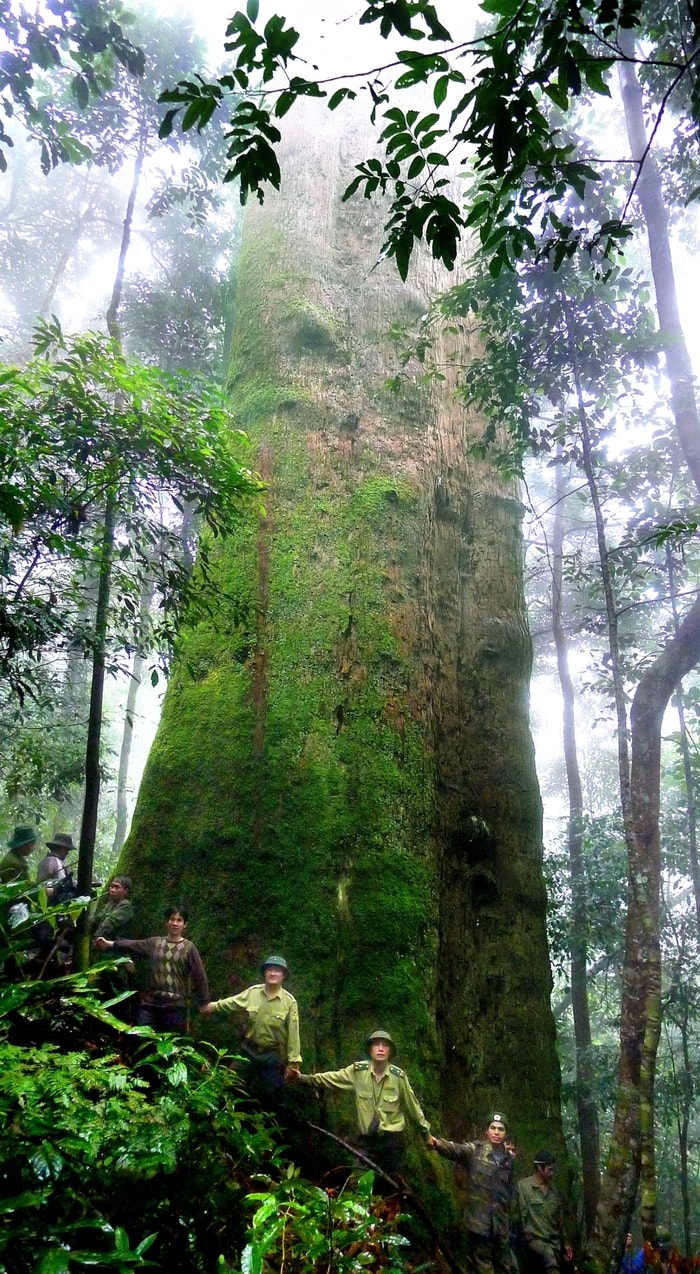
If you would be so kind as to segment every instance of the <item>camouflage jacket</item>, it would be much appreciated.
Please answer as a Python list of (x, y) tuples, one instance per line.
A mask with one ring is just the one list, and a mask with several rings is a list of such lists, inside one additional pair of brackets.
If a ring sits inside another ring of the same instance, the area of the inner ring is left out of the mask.
[(513, 1204), (513, 1156), (506, 1151), (502, 1158), (494, 1158), (493, 1148), (489, 1142), (476, 1141), (467, 1143), (459, 1143), (438, 1139), (436, 1148), (438, 1153), (463, 1165), (468, 1172), (468, 1191), (464, 1217), (465, 1229), (484, 1237), (508, 1240)]

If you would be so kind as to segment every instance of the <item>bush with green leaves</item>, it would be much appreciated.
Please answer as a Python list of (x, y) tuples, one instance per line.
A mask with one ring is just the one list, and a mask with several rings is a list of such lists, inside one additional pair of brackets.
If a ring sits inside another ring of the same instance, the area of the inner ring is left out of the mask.
[[(251, 1100), (231, 1055), (205, 1042), (158, 1033), (147, 1027), (127, 1027), (111, 1013), (119, 999), (101, 998), (97, 974), (111, 962), (102, 960), (86, 973), (63, 972), (50, 955), (37, 960), (32, 944), (37, 920), (49, 923), (58, 941), (66, 925), (66, 907), (50, 905), (44, 887), (18, 882), (0, 888), (0, 1274), (72, 1274), (86, 1267), (123, 1272), (144, 1266), (188, 1273), (226, 1270), (238, 1274), (310, 1274), (313, 1270), (350, 1274), (369, 1268), (397, 1273), (418, 1268), (404, 1257), (408, 1242), (380, 1201), (372, 1198), (372, 1172), (327, 1191), (303, 1180), (284, 1152), (276, 1120)], [(27, 906), (29, 917), (13, 927), (9, 915), (19, 899)], [(68, 919), (74, 920), (89, 900), (72, 901)]]
[[(13, 931), (7, 923), (8, 908), (21, 886), (0, 888), (0, 963), (0, 1211), (0, 1270), (9, 1274), (61, 1274), (85, 1267), (126, 1270), (146, 1264), (179, 1271), (216, 1270), (221, 1259), (236, 1259), (244, 1247), (246, 1218), (243, 1201), (250, 1187), (250, 1174), (263, 1168), (278, 1175), (279, 1153), (271, 1120), (251, 1104), (230, 1056), (214, 1047), (136, 1027), (126, 1031), (100, 998), (93, 972), (37, 980), (20, 976), (31, 935), (31, 921)], [(40, 910), (30, 893), (31, 914), (56, 919), (56, 909)]]
[(267, 1274), (284, 1269), (285, 1274), (308, 1274), (332, 1271), (336, 1274), (359, 1274), (367, 1268), (397, 1274), (409, 1268), (403, 1259), (409, 1240), (397, 1230), (397, 1217), (392, 1222), (381, 1216), (381, 1207), (372, 1196), (374, 1172), (364, 1172), (354, 1188), (329, 1191), (301, 1180), (291, 1167), (285, 1180), (265, 1192), (252, 1193), (248, 1200), (257, 1204), (242, 1262), (242, 1274)]

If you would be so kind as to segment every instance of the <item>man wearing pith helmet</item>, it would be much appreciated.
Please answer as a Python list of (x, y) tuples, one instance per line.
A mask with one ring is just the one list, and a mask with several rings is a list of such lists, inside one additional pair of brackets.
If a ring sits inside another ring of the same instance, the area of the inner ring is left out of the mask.
[(467, 1243), (466, 1251), (468, 1268), (475, 1274), (512, 1274), (513, 1266), (509, 1238), (513, 1190), (513, 1171), (514, 1157), (506, 1148), (507, 1122), (502, 1111), (497, 1110), (491, 1116), (483, 1139), (460, 1143), (430, 1137), (428, 1144), (441, 1155), (463, 1165), (468, 1172), (468, 1192), (464, 1215)]
[(202, 1005), (200, 1010), (204, 1015), (220, 1012), (246, 1014), (241, 1051), (251, 1061), (261, 1097), (275, 1102), (281, 1094), (286, 1068), (300, 1066), (301, 1060), (298, 1010), (296, 1000), (282, 985), (289, 972), (286, 960), (281, 955), (269, 955), (261, 965), (262, 983), (252, 985), (241, 993)]
[[(316, 1088), (350, 1090), (354, 1091), (361, 1149), (375, 1163), (390, 1175), (403, 1170), (405, 1158), (405, 1135), (406, 1114), (420, 1128), (427, 1139), (430, 1135), (429, 1125), (414, 1093), (405, 1071), (391, 1062), (395, 1049), (394, 1041), (387, 1030), (377, 1029), (364, 1042), (368, 1059), (357, 1061), (339, 1070), (306, 1075), (298, 1074), (292, 1075), (301, 1082)], [(378, 1189), (382, 1190), (381, 1182), (377, 1182)]]

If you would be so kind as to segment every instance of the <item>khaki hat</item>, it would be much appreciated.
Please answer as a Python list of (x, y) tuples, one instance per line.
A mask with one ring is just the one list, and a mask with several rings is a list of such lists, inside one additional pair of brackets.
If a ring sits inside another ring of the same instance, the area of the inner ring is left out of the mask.
[(54, 835), (53, 839), (45, 844), (50, 849), (63, 850), (67, 852), (76, 850), (77, 846), (73, 843), (72, 834), (59, 832)]

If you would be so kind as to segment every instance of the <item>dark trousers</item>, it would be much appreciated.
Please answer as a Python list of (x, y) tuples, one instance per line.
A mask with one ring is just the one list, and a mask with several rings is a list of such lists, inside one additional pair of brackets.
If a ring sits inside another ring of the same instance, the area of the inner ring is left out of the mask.
[(251, 1090), (264, 1106), (274, 1106), (281, 1103), (284, 1090), (284, 1076), (287, 1065), (276, 1051), (257, 1052), (253, 1046), (245, 1042), (240, 1047), (241, 1054), (247, 1058), (251, 1065), (249, 1080)]
[(508, 1237), (502, 1239), (495, 1236), (482, 1236), (468, 1229), (466, 1237), (466, 1262), (468, 1271), (472, 1274), (513, 1274), (515, 1263), (511, 1250)]
[[(405, 1138), (402, 1132), (393, 1133), (378, 1131), (360, 1136), (360, 1149), (379, 1167), (395, 1180), (397, 1174), (403, 1174), (406, 1159)], [(374, 1189), (375, 1194), (385, 1195), (392, 1192), (392, 1188), (386, 1180), (376, 1174)], [(368, 1167), (359, 1161), (362, 1168)]]
[(158, 1031), (183, 1033), (186, 1028), (186, 1007), (178, 1004), (157, 1004), (142, 1000), (139, 1004), (136, 1015), (136, 1025), (147, 1025)]

